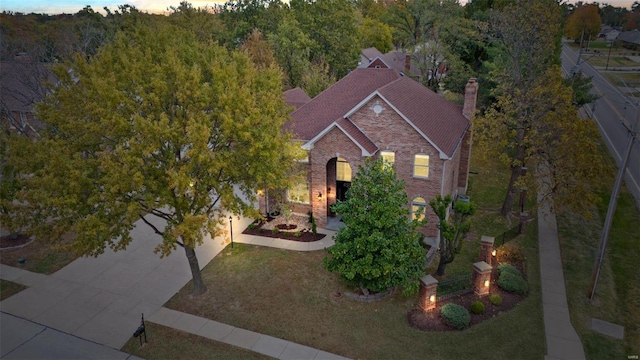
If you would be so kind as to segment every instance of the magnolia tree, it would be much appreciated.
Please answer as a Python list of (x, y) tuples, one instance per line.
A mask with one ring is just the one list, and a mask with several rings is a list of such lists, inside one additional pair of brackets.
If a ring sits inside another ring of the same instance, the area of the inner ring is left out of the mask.
[(8, 162), (22, 174), (11, 214), (18, 225), (41, 238), (56, 240), (69, 231), (78, 234), (71, 247), (80, 254), (97, 256), (109, 247), (116, 251), (125, 249), (132, 240), (130, 232), (136, 222), (145, 223), (163, 238), (155, 250), (164, 257), (179, 247), (185, 252), (193, 277), (195, 296), (205, 291), (195, 250), (207, 235), (218, 236), (223, 230), (222, 212), (254, 215), (255, 190), (265, 186), (284, 187), (297, 155), (297, 147), (281, 130), (288, 118), (288, 109), (282, 97), (281, 74), (275, 67), (256, 69), (246, 54), (228, 51), (210, 42), (199, 41), (194, 34), (158, 20), (150, 23), (139, 22), (89, 59), (77, 57), (73, 63), (58, 69), (59, 84), (37, 109), (37, 116), (46, 126), (37, 142), (14, 136), (9, 142)]
[(394, 170), (379, 160), (367, 160), (354, 177), (352, 185), (347, 194), (347, 200), (334, 205), (334, 211), (340, 215), (347, 226), (340, 229), (335, 238), (335, 245), (327, 250), (332, 257), (325, 258), (325, 267), (330, 271), (336, 271), (347, 284), (360, 287), (365, 295), (371, 291), (381, 292), (396, 286), (403, 286), (405, 295), (418, 291), (420, 277), (424, 274), (425, 251), (421, 244), (423, 236), (416, 230), (425, 224), (427, 220), (411, 220), (408, 205), (408, 198), (404, 190), (404, 182), (397, 179)]

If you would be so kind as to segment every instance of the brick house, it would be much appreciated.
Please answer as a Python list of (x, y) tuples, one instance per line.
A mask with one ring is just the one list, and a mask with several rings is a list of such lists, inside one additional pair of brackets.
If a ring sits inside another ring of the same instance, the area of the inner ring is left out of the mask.
[(333, 216), (330, 206), (339, 200), (343, 200), (351, 182), (351, 177), (366, 158), (382, 157), (392, 163), (399, 179), (404, 180), (412, 214), (420, 207), (424, 208), (430, 223), (421, 231), (428, 237), (435, 237), (437, 233), (437, 219), (428, 205), (429, 200), (440, 194), (464, 194), (467, 187), (471, 140), (470, 119), (475, 110), (478, 85), (474, 78), (467, 83), (464, 106), (454, 104), (408, 77), (402, 76), (396, 69), (382, 68), (358, 68), (310, 101), (298, 106), (291, 114), (293, 121), (287, 125), (308, 152), (308, 158), (305, 162), (307, 177), (287, 192), (287, 199), (294, 204), (293, 211), (304, 214), (312, 211), (319, 227), (326, 227), (328, 217)]

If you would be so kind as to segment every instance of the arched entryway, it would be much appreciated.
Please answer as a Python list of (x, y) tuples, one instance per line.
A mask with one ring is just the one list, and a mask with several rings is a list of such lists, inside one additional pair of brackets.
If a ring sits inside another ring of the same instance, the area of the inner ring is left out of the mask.
[(335, 204), (338, 201), (344, 201), (346, 198), (346, 194), (351, 185), (352, 175), (352, 170), (350, 164), (342, 157), (331, 158), (327, 163), (326, 167), (327, 201), (327, 216), (336, 216), (331, 210), (331, 205)]

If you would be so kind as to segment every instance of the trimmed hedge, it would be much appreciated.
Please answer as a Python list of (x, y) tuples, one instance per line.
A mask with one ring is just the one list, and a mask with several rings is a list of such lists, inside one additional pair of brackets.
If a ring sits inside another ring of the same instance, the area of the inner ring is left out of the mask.
[(480, 301), (476, 301), (470, 305), (471, 312), (472, 312), (475, 314), (480, 314), (484, 313), (485, 309), (484, 304)]
[(511, 273), (520, 277), (522, 277), (521, 273), (518, 269), (513, 266), (509, 264), (502, 264), (497, 267), (498, 273), (500, 275), (504, 273)]
[(441, 311), (441, 315), (445, 322), (450, 325), (457, 329), (461, 330), (466, 328), (470, 325), (471, 317), (467, 309), (462, 306), (455, 304), (449, 303), (442, 306)]
[(528, 290), (528, 285), (526, 281), (520, 276), (514, 274), (510, 272), (505, 272), (503, 271), (500, 275), (497, 283), (499, 287), (509, 292), (513, 292), (518, 294), (523, 295), (527, 294)]
[(489, 298), (490, 302), (495, 306), (498, 306), (502, 304), (502, 299), (500, 295), (498, 294), (491, 294)]

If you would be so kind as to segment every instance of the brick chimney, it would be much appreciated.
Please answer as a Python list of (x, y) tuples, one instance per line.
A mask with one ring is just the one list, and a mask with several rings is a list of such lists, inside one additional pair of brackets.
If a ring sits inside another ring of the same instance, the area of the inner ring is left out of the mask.
[(404, 72), (406, 76), (410, 76), (411, 61), (411, 57), (410, 54), (405, 54), (405, 68)]
[(479, 86), (476, 78), (470, 78), (465, 88), (464, 101), (463, 110), (463, 114), (466, 118), (470, 120), (474, 115), (476, 110), (477, 96)]
[[(473, 132), (471, 128), (465, 132), (462, 142), (459, 169), (460, 169), (458, 177), (458, 190), (459, 194), (466, 194), (468, 186), (468, 179), (471, 154), (471, 149)], [(463, 111), (463, 114), (467, 119), (472, 120), (476, 110), (477, 96), (479, 85), (476, 78), (470, 78), (465, 88)]]

